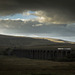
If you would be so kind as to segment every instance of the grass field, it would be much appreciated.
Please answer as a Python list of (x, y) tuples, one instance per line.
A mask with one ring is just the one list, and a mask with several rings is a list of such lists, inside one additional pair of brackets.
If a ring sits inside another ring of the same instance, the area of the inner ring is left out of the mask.
[(0, 75), (75, 75), (75, 62), (56, 62), (44, 60), (39, 60), (31, 59), (23, 58), (13, 57), (15, 56), (11, 57), (5, 56), (0, 56)]

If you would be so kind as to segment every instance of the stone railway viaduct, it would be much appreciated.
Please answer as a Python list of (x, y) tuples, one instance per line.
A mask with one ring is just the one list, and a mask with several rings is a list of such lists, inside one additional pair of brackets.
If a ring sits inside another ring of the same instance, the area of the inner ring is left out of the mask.
[(51, 50), (37, 49), (36, 50), (34, 49), (29, 50), (31, 49), (14, 49), (10, 52), (11, 51), (8, 51), (8, 55), (14, 55), (19, 57), (23, 57), (33, 59), (40, 59), (49, 60), (54, 59), (63, 58), (69, 55), (74, 52), (75, 52), (75, 50), (67, 49), (61, 49), (63, 48), (55, 50)]

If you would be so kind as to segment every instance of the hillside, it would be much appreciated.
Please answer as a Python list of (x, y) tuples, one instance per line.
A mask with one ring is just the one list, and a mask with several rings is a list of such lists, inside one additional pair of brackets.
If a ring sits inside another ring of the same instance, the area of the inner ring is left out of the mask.
[(0, 35), (0, 46), (38, 46), (43, 45), (41, 46), (45, 45), (58, 44), (75, 44), (72, 42), (64, 41), (59, 39), (45, 38), (36, 38), (32, 37), (34, 38), (26, 37), (20, 37), (12, 36)]

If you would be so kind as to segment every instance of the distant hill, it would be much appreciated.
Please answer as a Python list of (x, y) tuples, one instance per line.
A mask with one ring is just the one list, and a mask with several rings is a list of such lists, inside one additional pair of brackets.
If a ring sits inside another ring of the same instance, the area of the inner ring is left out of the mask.
[(46, 45), (59, 44), (75, 44), (74, 42), (70, 42), (58, 39), (46, 38), (37, 38), (31, 37), (33, 38), (28, 37), (24, 37), (10, 36), (4, 35), (0, 35), (0, 46), (11, 46), (15, 47), (20, 46), (42, 46)]

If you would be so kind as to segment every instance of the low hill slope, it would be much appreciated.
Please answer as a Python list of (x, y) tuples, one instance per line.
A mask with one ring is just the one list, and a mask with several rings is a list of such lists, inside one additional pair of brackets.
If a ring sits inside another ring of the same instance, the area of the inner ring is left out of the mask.
[(12, 36), (0, 35), (0, 46), (43, 46), (55, 44), (75, 44), (75, 43), (62, 40), (58, 39), (46, 38), (36, 38), (32, 37), (34, 38), (26, 37), (20, 37)]

